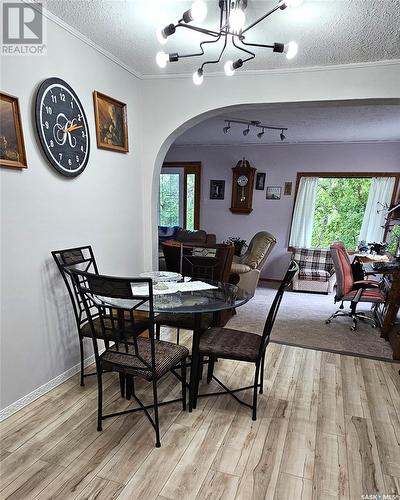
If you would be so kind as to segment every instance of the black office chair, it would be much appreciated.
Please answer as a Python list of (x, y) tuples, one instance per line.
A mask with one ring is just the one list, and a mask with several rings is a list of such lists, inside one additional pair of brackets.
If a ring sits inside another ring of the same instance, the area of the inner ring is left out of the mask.
[[(284, 292), (290, 284), (293, 278), (299, 269), (296, 262), (292, 261), (279, 287), (269, 311), (264, 327), (262, 336), (253, 333), (226, 328), (211, 328), (204, 332), (200, 339), (199, 352), (200, 360), (205, 356), (209, 357), (207, 382), (210, 383), (213, 378), (225, 391), (207, 394), (207, 396), (222, 394), (227, 393), (231, 395), (240, 403), (252, 409), (252, 419), (256, 421), (257, 411), (257, 388), (259, 388), (260, 395), (263, 391), (263, 383), (265, 352), (269, 342), (271, 333), (280, 305)], [(255, 364), (255, 370), (254, 385), (232, 390), (230, 389), (213, 374), (214, 364), (216, 358), (222, 358), (232, 360), (250, 362)], [(251, 405), (238, 398), (234, 393), (253, 388), (253, 404)], [(201, 371), (201, 363), (199, 362), (200, 369)]]
[[(97, 371), (98, 391), (98, 415), (97, 430), (102, 431), (102, 421), (107, 418), (143, 410), (155, 430), (156, 436), (156, 447), (160, 447), (158, 408), (160, 404), (166, 404), (182, 400), (182, 408), (186, 410), (186, 359), (189, 353), (186, 347), (154, 339), (154, 314), (152, 280), (147, 278), (120, 278), (88, 273), (72, 269), (71, 272), (75, 286), (82, 300), (91, 331)], [(140, 407), (104, 415), (102, 405), (102, 374), (109, 371), (114, 371), (122, 375), (130, 382), (132, 395)], [(182, 398), (159, 403), (157, 393), (157, 383), (163, 376), (177, 367), (179, 364), (181, 369)], [(147, 308), (149, 337), (133, 337), (130, 341), (131, 325), (135, 321), (134, 311), (145, 306)], [(135, 393), (135, 376), (153, 383), (153, 404), (145, 406)], [(100, 355), (98, 341), (105, 338), (112, 341)], [(113, 310), (117, 310), (117, 318), (109, 318), (110, 303)], [(132, 292), (132, 287), (144, 287), (140, 294)], [(154, 408), (154, 418), (148, 413), (150, 408)]]

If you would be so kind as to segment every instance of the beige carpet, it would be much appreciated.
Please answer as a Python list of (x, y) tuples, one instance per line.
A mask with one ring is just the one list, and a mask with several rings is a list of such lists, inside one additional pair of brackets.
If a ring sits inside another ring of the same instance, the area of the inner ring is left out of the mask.
[[(327, 295), (293, 292), (288, 291), (284, 295), (271, 337), (272, 341), (285, 344), (336, 352), (392, 360), (392, 351), (389, 343), (380, 337), (380, 328), (375, 329), (366, 323), (360, 322), (356, 332), (350, 331), (351, 322), (350, 318), (338, 317), (329, 325), (325, 325), (325, 320), (338, 308), (339, 304), (334, 304), (333, 294)], [(276, 292), (273, 288), (259, 287), (254, 297), (245, 305), (237, 309), (237, 314), (228, 322), (227, 327), (252, 332), (262, 333), (267, 312)], [(358, 309), (369, 311), (369, 305), (363, 304)]]

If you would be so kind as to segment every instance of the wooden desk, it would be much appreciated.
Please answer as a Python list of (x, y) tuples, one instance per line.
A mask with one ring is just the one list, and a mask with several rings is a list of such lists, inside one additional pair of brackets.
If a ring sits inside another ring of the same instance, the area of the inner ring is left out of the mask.
[(378, 317), (381, 327), (381, 337), (382, 337), (389, 341), (393, 350), (393, 359), (400, 360), (400, 324), (396, 321), (400, 305), (400, 270), (392, 271), (382, 271), (378, 272), (370, 269), (367, 264), (364, 268), (367, 275), (378, 274), (383, 274), (384, 288), (387, 295), (387, 299), (380, 312), (378, 310)]

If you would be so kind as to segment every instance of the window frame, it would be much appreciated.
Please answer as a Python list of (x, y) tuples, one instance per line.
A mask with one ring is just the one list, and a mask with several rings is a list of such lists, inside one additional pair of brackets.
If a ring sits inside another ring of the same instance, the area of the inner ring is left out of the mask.
[[(394, 177), (395, 181), (391, 201), (391, 207), (395, 204), (398, 199), (398, 194), (400, 179), (400, 173), (396, 172), (384, 172), (386, 173), (378, 172), (297, 172), (295, 188), (295, 192), (292, 210), (290, 225), (288, 236), (288, 240), (289, 242), (292, 228), (294, 211), (297, 199), (298, 190), (301, 178), (304, 177), (333, 178), (362, 178), (385, 177)], [(294, 247), (287, 245), (289, 253), (294, 251)], [(384, 235), (384, 239), (386, 239), (388, 228), (386, 224)], [(355, 252), (349, 251), (348, 253), (350, 254)]]
[(195, 185), (194, 208), (194, 230), (198, 230), (200, 227), (200, 211), (201, 189), (201, 162), (164, 162), (161, 168), (178, 168), (183, 169), (184, 175), (183, 204), (183, 227), (186, 228), (187, 220), (187, 176), (191, 174), (195, 174)]

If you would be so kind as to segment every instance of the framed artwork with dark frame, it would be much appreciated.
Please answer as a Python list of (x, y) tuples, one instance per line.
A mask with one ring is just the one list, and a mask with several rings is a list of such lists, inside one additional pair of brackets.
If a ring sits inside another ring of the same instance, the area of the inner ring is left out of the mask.
[(107, 149), (119, 152), (129, 152), (128, 137), (127, 114), (127, 105), (113, 98), (94, 90), (93, 94), (94, 102), (95, 120), (97, 144), (98, 148)]
[(215, 200), (224, 200), (225, 186), (225, 180), (210, 180), (210, 199)]
[(258, 190), (264, 190), (265, 187), (266, 173), (262, 172), (260, 172), (256, 174), (256, 184), (255, 189)]
[(4, 167), (19, 168), (27, 168), (27, 162), (24, 141), (22, 125), (19, 106), (19, 102), (17, 97), (0, 92), (0, 166)]
[(290, 196), (292, 193), (292, 182), (285, 182), (284, 187), (284, 195), (286, 196)]
[(280, 200), (281, 198), (281, 187), (273, 186), (267, 186), (266, 191), (266, 199), (269, 200)]

